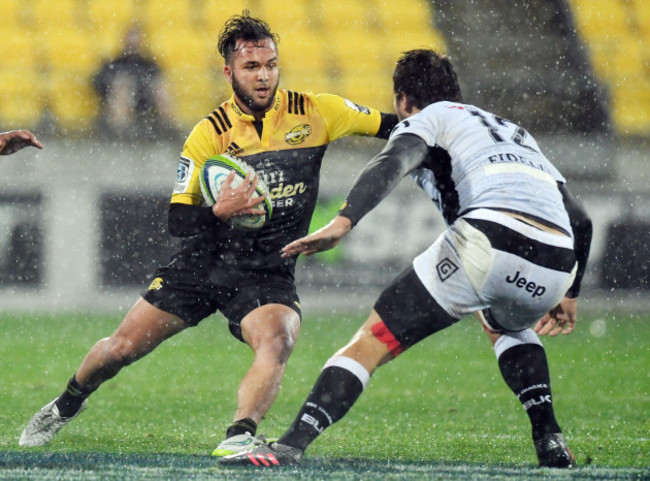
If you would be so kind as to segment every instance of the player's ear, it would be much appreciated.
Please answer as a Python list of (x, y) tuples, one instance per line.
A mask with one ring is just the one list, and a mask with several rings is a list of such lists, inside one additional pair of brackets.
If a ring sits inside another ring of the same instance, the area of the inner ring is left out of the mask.
[(401, 104), (405, 112), (409, 114), (410, 115), (414, 113), (414, 108), (416, 107), (409, 97), (409, 96), (402, 92), (402, 93), (398, 94), (401, 96), (400, 99)]
[(223, 71), (224, 73), (224, 75), (229, 83), (232, 84), (232, 68), (227, 64), (226, 64)]
[(394, 92), (394, 107), (396, 112), (400, 118), (406, 114), (410, 114), (411, 110), (410, 103), (407, 96), (404, 92)]

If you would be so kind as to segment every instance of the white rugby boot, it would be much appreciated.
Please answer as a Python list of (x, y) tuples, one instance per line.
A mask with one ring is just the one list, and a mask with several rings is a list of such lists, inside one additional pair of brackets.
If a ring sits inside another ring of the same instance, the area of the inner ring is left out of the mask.
[(86, 409), (88, 399), (84, 400), (76, 414), (71, 417), (64, 418), (60, 416), (58, 408), (56, 405), (57, 398), (46, 405), (33, 416), (24, 429), (19, 440), (19, 445), (23, 447), (33, 447), (45, 445), (51, 441), (57, 433), (60, 430), (73, 419)]
[(246, 453), (251, 451), (257, 447), (264, 444), (267, 440), (262, 437), (256, 437), (247, 432), (247, 433), (232, 436), (222, 441), (212, 453), (213, 456), (222, 457), (234, 454)]

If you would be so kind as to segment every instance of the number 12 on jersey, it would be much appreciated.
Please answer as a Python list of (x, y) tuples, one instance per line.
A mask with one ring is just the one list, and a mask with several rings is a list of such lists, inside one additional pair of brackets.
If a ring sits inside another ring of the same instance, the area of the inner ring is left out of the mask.
[(493, 123), (480, 111), (472, 109), (468, 109), (468, 112), (472, 115), (478, 118), (482, 125), (486, 127), (490, 136), (494, 141), (496, 143), (506, 142), (506, 140), (499, 131), (499, 127), (505, 127), (506, 130), (513, 130), (511, 137), (511, 141), (520, 146), (534, 152), (538, 152), (536, 149), (524, 143), (525, 138), (528, 136), (528, 132), (523, 128), (507, 120), (495, 115), (491, 115)]

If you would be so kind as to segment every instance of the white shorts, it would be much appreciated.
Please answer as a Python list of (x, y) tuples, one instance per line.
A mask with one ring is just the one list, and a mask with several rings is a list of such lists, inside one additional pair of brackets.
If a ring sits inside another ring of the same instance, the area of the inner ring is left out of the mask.
[(503, 213), (486, 209), (477, 209), (456, 220), (426, 251), (414, 259), (413, 267), (423, 285), (440, 306), (452, 317), (459, 318), (474, 312), (483, 311), (489, 328), (494, 331), (519, 331), (531, 326), (558, 304), (574, 280), (577, 267), (573, 250), (573, 239), (568, 236), (547, 232)]

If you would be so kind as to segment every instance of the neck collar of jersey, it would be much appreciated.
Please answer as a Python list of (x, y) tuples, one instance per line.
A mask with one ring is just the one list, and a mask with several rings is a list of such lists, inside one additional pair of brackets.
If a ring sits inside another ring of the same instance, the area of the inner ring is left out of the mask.
[[(233, 94), (230, 99), (229, 102), (232, 110), (241, 120), (253, 122), (256, 120), (253, 116), (243, 112), (241, 108), (237, 104)], [(281, 95), (279, 89), (275, 96), (275, 100), (272, 107), (265, 112), (265, 118), (274, 116), (280, 108), (281, 100)]]

